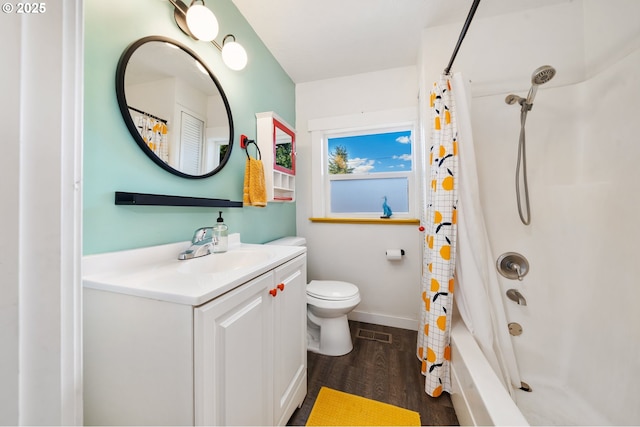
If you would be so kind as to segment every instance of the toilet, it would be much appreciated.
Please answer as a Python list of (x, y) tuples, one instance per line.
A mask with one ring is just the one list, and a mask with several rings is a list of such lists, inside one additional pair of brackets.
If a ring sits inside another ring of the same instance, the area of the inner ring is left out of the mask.
[[(307, 302), (307, 332), (308, 350), (321, 354), (331, 356), (340, 356), (349, 353), (353, 348), (347, 316), (361, 301), (358, 286), (348, 282), (331, 280), (312, 280), (306, 286)], [(286, 237), (266, 243), (268, 244), (286, 246), (306, 246), (306, 239), (299, 237)]]

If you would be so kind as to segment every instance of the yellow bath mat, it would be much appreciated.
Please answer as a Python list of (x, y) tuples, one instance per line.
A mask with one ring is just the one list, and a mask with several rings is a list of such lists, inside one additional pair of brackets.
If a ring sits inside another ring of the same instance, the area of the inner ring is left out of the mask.
[(308, 426), (421, 426), (420, 415), (416, 412), (395, 406), (327, 388), (322, 386), (306, 424)]

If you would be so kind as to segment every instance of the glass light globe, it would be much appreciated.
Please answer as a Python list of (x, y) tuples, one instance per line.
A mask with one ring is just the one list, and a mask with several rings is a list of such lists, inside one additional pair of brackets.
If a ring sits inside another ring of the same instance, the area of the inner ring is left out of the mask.
[(198, 5), (191, 5), (188, 9), (186, 15), (186, 20), (189, 30), (198, 40), (207, 41), (212, 41), (217, 36), (219, 28), (218, 22), (212, 11), (205, 6), (196, 4)]
[(243, 69), (246, 67), (248, 59), (247, 54), (244, 48), (238, 43), (234, 41), (224, 43), (222, 50), (222, 57), (224, 62), (230, 69), (238, 71)]

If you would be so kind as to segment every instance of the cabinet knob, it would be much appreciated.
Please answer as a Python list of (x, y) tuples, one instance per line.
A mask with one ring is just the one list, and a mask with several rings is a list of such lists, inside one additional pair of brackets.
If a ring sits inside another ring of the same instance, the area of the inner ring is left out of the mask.
[(272, 289), (268, 292), (274, 297), (276, 297), (277, 293), (277, 289), (273, 288), (275, 289)]
[(281, 283), (277, 285), (277, 287), (280, 291), (284, 291), (285, 286), (284, 283)]

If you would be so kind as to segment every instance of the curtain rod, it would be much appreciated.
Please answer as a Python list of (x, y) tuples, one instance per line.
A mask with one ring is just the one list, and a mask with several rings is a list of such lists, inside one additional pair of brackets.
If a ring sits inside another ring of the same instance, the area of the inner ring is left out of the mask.
[(165, 119), (163, 119), (141, 110), (133, 107), (131, 106), (127, 106), (129, 109), (144, 115), (162, 122), (165, 124), (166, 124), (169, 122)]
[(446, 67), (443, 74), (450, 75), (450, 70), (452, 66), (462, 42), (465, 37), (471, 22), (478, 6), (481, 0), (474, 0), (461, 32), (458, 40), (451, 57), (447, 67)]

